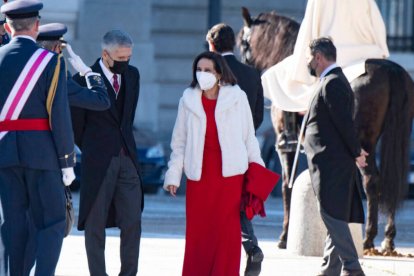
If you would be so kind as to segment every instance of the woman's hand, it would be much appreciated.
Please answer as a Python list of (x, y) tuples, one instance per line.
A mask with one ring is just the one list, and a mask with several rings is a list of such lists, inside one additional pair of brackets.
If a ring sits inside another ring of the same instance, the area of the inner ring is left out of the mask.
[(176, 196), (177, 188), (179, 187), (172, 185), (167, 185), (167, 189), (170, 193), (171, 195), (175, 197)]

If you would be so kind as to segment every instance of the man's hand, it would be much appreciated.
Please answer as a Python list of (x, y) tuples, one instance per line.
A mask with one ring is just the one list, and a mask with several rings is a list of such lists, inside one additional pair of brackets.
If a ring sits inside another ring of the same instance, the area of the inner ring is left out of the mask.
[(65, 186), (67, 186), (71, 185), (71, 184), (76, 177), (74, 171), (73, 167), (68, 167), (70, 168), (65, 168), (61, 169), (62, 173), (62, 179)]
[(358, 167), (361, 168), (363, 168), (367, 166), (366, 160), (366, 156), (370, 155), (365, 151), (362, 148), (361, 151), (360, 156), (356, 158), (356, 162)]
[(70, 44), (68, 44), (67, 43), (66, 48), (70, 56), (68, 59), (68, 60), (71, 64), (75, 70), (77, 70), (80, 74), (81, 76), (85, 76), (88, 72), (92, 72), (92, 69), (86, 65), (85, 64), (79, 56), (74, 53), (72, 49)]
[(177, 190), (177, 186), (172, 185), (168, 185), (167, 188), (167, 189), (170, 193), (171, 195), (175, 197), (176, 195)]

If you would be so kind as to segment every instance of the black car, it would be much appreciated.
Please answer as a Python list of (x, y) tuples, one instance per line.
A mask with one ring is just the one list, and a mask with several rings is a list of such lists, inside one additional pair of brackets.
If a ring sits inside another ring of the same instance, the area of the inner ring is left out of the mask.
[[(151, 130), (138, 129), (134, 129), (134, 135), (137, 148), (136, 150), (139, 163), (139, 167), (143, 181), (143, 189), (144, 193), (156, 193), (163, 184), (166, 168), (166, 160), (164, 148), (160, 142), (155, 138), (155, 134)], [(81, 171), (80, 166), (82, 157), (81, 152), (78, 147), (75, 148), (77, 159), (75, 169), (76, 178), (70, 187), (72, 191), (78, 190), (80, 186)]]

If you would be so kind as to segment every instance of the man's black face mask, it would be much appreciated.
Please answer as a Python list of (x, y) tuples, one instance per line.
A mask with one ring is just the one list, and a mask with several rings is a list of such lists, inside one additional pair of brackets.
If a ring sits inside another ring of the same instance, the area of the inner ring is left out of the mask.
[(129, 60), (125, 61), (121, 61), (113, 60), (114, 65), (108, 68), (115, 74), (121, 74), (125, 72), (128, 67), (129, 63)]
[(107, 52), (108, 57), (113, 61), (113, 65), (109, 67), (110, 71), (115, 74), (121, 74), (125, 72), (128, 67), (129, 63), (129, 60), (125, 61), (120, 61), (114, 60)]
[(308, 71), (310, 75), (316, 77), (317, 75), (316, 76), (316, 72), (315, 68), (312, 68), (311, 63), (310, 61), (307, 66), (308, 67)]

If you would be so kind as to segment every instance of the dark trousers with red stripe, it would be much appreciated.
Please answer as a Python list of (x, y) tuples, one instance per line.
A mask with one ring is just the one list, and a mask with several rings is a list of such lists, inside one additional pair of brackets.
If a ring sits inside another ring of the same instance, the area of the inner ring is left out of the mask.
[(59, 257), (64, 235), (65, 223), (65, 203), (64, 188), (61, 178), (61, 172), (57, 170), (39, 170), (17, 167), (10, 167), (8, 168), (0, 168), (0, 195), (4, 218), (4, 222), (1, 226), (2, 239), (5, 246), (5, 258), (9, 260), (9, 272), (11, 276), (18, 275), (24, 275), (23, 269), (24, 267), (25, 251), (29, 235), (31, 234), (28, 225), (27, 214), (29, 213), (34, 222), (36, 234), (35, 238), (36, 244), (36, 268), (35, 275), (50, 276), (54, 275), (55, 270)]

